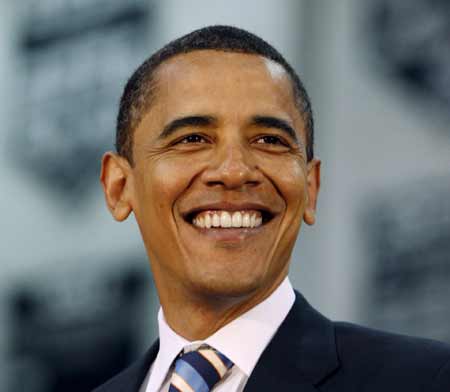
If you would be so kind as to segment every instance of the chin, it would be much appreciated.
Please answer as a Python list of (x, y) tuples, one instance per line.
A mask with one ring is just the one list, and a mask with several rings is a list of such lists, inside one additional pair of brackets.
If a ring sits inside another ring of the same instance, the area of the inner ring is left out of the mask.
[(209, 297), (207, 298), (226, 299), (226, 298), (233, 299), (244, 298), (250, 296), (263, 287), (262, 279), (258, 277), (251, 277), (247, 276), (244, 278), (240, 277), (236, 277), (231, 274), (227, 275), (223, 274), (220, 276), (215, 275), (213, 276), (203, 276), (191, 281), (193, 288), (199, 295)]

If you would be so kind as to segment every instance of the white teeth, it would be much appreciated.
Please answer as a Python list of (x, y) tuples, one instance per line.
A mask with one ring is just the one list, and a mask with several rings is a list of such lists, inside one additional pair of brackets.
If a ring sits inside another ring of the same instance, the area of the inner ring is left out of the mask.
[(237, 211), (238, 212), (234, 212), (232, 216), (232, 227), (241, 227), (242, 225), (242, 215), (241, 213)]
[(255, 227), (256, 221), (256, 215), (252, 214), (250, 220), (250, 227), (253, 227), (251, 228)]
[(205, 217), (205, 226), (206, 228), (210, 228), (212, 224), (212, 220), (210, 215), (208, 214), (206, 214)]
[(224, 210), (221, 214), (220, 223), (221, 227), (226, 228), (227, 228), (231, 227), (231, 216), (229, 212), (225, 211)]
[(261, 212), (253, 210), (249, 211), (237, 211), (231, 212), (223, 210), (221, 211), (204, 211), (198, 214), (192, 221), (193, 225), (202, 228), (216, 228), (220, 227), (225, 228), (254, 228), (262, 225), (262, 217)]
[(220, 220), (219, 216), (215, 213), (214, 212), (212, 219), (212, 226), (215, 227), (219, 227), (220, 225)]
[(243, 227), (250, 227), (250, 215), (248, 213), (244, 213), (243, 215), (242, 224)]

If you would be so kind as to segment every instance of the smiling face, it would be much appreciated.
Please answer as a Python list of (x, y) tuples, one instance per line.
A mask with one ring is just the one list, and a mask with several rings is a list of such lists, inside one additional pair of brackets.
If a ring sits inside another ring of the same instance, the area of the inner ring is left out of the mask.
[(287, 274), (290, 256), (303, 218), (309, 224), (314, 223), (315, 206), (319, 184), (319, 160), (306, 161), (304, 122), (295, 104), (290, 78), (279, 65), (259, 56), (208, 50), (179, 55), (163, 63), (157, 71), (155, 99), (135, 130), (133, 153), (135, 165), (131, 168), (119, 156), (112, 159), (120, 164), (111, 164), (111, 156), (104, 159), (103, 172), (123, 172), (122, 192), (111, 209), (118, 220), (127, 216), (127, 208), (134, 212), (150, 259), (161, 302), (175, 300), (174, 296), (182, 292), (201, 296), (228, 297), (262, 296), (274, 290)]

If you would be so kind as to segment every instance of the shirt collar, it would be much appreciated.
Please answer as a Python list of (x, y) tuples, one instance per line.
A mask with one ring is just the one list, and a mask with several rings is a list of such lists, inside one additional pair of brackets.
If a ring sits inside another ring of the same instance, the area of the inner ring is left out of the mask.
[(179, 335), (169, 327), (166, 321), (161, 307), (159, 308), (158, 315), (159, 341), (160, 340), (159, 350), (151, 369), (152, 374), (156, 374), (156, 377), (151, 377), (149, 381), (149, 385), (146, 390), (154, 391), (159, 390), (174, 360), (184, 347), (190, 345), (191, 342)]
[(287, 276), (280, 286), (266, 299), (242, 315), (214, 333), (214, 334), (205, 340), (206, 343), (218, 350), (226, 356), (249, 377), (262, 353), (287, 315), (295, 300), (295, 295), (291, 284)]
[(157, 387), (161, 385), (175, 358), (185, 347), (189, 350), (205, 343), (218, 350), (226, 356), (249, 377), (262, 353), (287, 315), (295, 300), (295, 294), (287, 276), (274, 292), (266, 299), (220, 329), (203, 341), (190, 342), (171, 329), (165, 320), (162, 308), (159, 309), (158, 316), (160, 347), (154, 366), (159, 366), (151, 370), (160, 375), (159, 380), (153, 379), (151, 383)]

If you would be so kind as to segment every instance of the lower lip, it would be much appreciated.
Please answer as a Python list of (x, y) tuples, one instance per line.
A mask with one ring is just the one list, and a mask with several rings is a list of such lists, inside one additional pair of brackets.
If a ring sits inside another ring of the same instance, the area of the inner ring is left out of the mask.
[(224, 242), (238, 242), (243, 241), (249, 237), (256, 235), (262, 232), (265, 228), (265, 224), (258, 227), (252, 228), (202, 228), (195, 226), (191, 224), (192, 227), (199, 233), (213, 240)]

